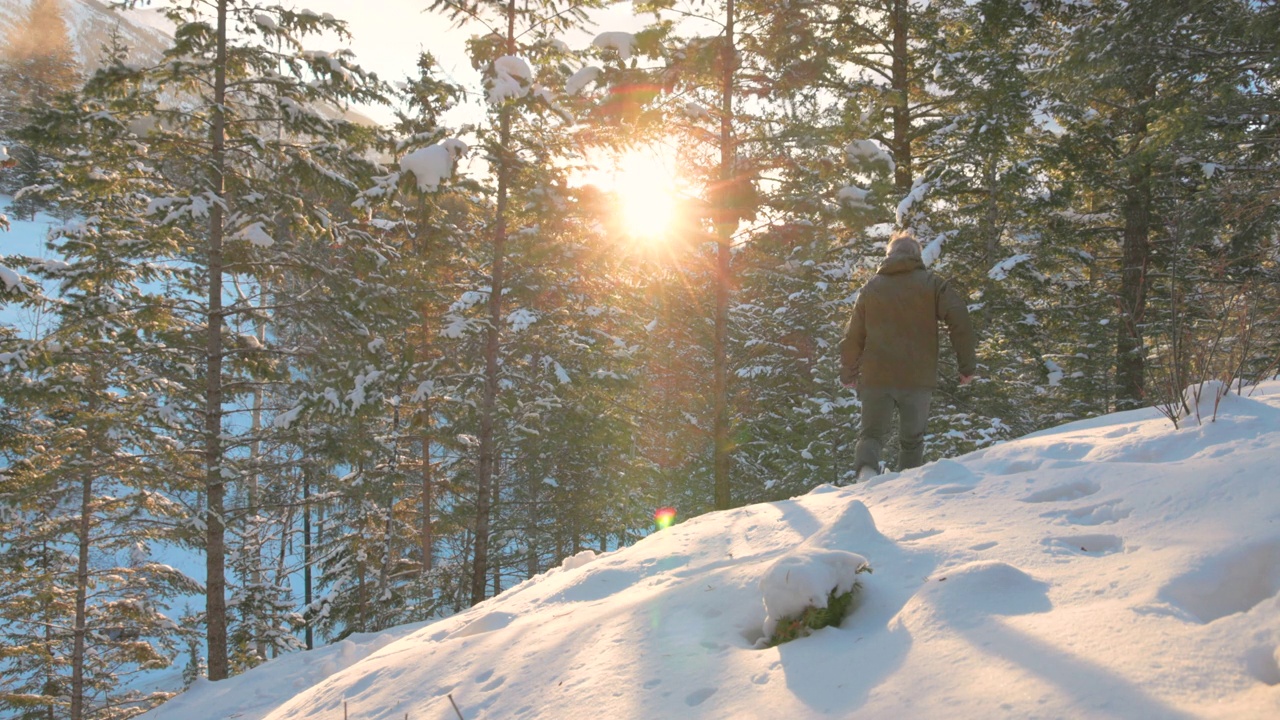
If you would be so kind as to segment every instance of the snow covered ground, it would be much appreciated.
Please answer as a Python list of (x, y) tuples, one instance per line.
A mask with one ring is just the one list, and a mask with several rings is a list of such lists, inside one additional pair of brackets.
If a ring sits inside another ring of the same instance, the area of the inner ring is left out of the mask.
[[(805, 497), (695, 517), (612, 554), (576, 558), (456, 617), (279, 659), (225, 683), (204, 683), (145, 717), (149, 720), (297, 719), (438, 720), (692, 717), (705, 718), (1280, 718), (1280, 383), (1271, 382), (1246, 397), (1226, 397), (1215, 421), (1176, 428), (1153, 410), (1128, 412), (1073, 424), (850, 488), (819, 487)], [(862, 603), (843, 624), (777, 648), (757, 649), (765, 616), (761, 579), (775, 563), (826, 557), (835, 550), (867, 558), (875, 574), (862, 574)]]

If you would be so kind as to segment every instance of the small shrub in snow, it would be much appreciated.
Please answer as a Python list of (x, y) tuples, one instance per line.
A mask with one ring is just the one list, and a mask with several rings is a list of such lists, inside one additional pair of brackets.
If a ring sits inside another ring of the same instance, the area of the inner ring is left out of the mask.
[[(784, 617), (779, 620), (772, 635), (767, 640), (766, 647), (773, 647), (810, 634), (815, 630), (830, 626), (838, 626), (852, 610), (861, 588), (860, 584), (856, 584), (849, 591), (839, 594), (833, 589), (829, 594), (825, 607), (808, 606), (798, 616)], [(870, 573), (870, 568), (865, 569)]]
[(760, 582), (766, 612), (761, 643), (768, 648), (808, 634), (819, 628), (839, 624), (852, 609), (861, 589), (856, 575), (872, 571), (866, 559), (860, 555), (843, 551), (811, 551), (788, 554), (772, 565)]

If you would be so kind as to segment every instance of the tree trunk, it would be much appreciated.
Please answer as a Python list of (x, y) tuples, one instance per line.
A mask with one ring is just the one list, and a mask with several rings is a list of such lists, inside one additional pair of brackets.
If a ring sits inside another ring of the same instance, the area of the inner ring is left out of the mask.
[[(247, 520), (241, 551), (247, 564), (245, 581), (259, 596), (263, 591), (264, 580), (262, 528), (259, 518), (262, 452), (263, 445), (261, 436), (264, 398), (262, 388), (256, 384), (252, 390), (250, 427), (251, 437), (249, 458), (251, 471), (248, 476), (246, 494), (247, 504), (244, 514)], [(250, 609), (254, 614), (251, 632), (256, 655), (262, 662), (267, 660), (267, 645), (264, 619), (261, 614), (267, 611), (266, 607)], [(266, 345), (266, 321), (259, 321), (255, 330), (255, 336), (261, 345)], [(265, 291), (259, 302), (266, 313)]]
[(434, 503), (434, 488), (433, 469), (431, 461), (431, 439), (430, 430), (423, 432), (421, 438), (423, 459), (422, 464), (421, 509), (422, 516), (421, 520), (420, 539), (422, 559), (420, 572), (424, 577), (433, 570), (433, 527), (432, 514)]
[(225, 184), (225, 116), (222, 109), (225, 103), (227, 52), (227, 0), (219, 0), (217, 7), (217, 47), (211, 133), (210, 188), (215, 197), (209, 217), (208, 260), (209, 285), (206, 345), (207, 367), (205, 411), (206, 531), (206, 600), (208, 671), (210, 681), (225, 679), (228, 674), (225, 560), (225, 521), (224, 514), (225, 480), (223, 475), (222, 422), (223, 415), (222, 362), (223, 341), (221, 331), (223, 321), (222, 298), (222, 251)]
[[(357, 630), (362, 633), (371, 631), (368, 624), (368, 599), (366, 575), (367, 562), (356, 562), (357, 588), (357, 607), (356, 620)], [(362, 529), (360, 535), (360, 547), (366, 546), (368, 525), (367, 518), (361, 518)]]
[(995, 157), (988, 157), (984, 175), (984, 179), (987, 189), (985, 201), (985, 211), (980, 227), (980, 232), (985, 242), (983, 261), (988, 266), (994, 263), (1000, 248), (1000, 210), (998, 190), (999, 177)]
[[(484, 386), (481, 407), (475, 526), (475, 548), (471, 582), (471, 604), (475, 605), (485, 600), (488, 575), (491, 489), (494, 473), (496, 449), (495, 429), (499, 375), (500, 331), (502, 318), (507, 209), (510, 177), (510, 158), (507, 150), (511, 137), (510, 108), (504, 107), (500, 111), (500, 127), (497, 163), (497, 191), (489, 304), (489, 326), (486, 333)], [(507, 11), (507, 30), (506, 43), (508, 55), (515, 53), (515, 0), (509, 0)]]
[(895, 165), (895, 189), (904, 196), (911, 190), (913, 184), (911, 123), (909, 82), (908, 13), (908, 0), (894, 0), (891, 15), (891, 25), (893, 52), (891, 71), (893, 132), (892, 149)]
[[(49, 662), (52, 658), (47, 656), (43, 665), (45, 681), (41, 691), (50, 702), (45, 708), (48, 720), (56, 720), (56, 706), (53, 702), (53, 698), (59, 694), (61, 685), (57, 673), (57, 667), (53, 662)], [(53, 617), (52, 612), (46, 610), (44, 621), (44, 639), (47, 652), (51, 653), (54, 646), (54, 628), (58, 626)], [(50, 579), (50, 586), (46, 591), (51, 595), (55, 593), (56, 582), (48, 569), (49, 547), (45, 542), (38, 562), (45, 577)]]
[[(430, 396), (424, 399), (422, 412), (424, 428), (421, 437), (422, 466), (421, 471), (421, 516), (420, 539), (422, 557), (420, 571), (424, 578), (433, 568), (433, 531), (432, 514), (434, 503), (434, 487), (433, 468), (431, 460), (432, 430), (433, 423)], [(427, 311), (424, 306), (422, 326), (424, 343), (429, 342), (430, 328)]]
[[(291, 505), (285, 512), (280, 532), (280, 541), (276, 558), (275, 574), (273, 580), (273, 588), (290, 587), (290, 577), (292, 573), (289, 567), (291, 556), (296, 507)], [(272, 659), (283, 655), (280, 646), (274, 646), (271, 651)]]
[(736, 65), (734, 0), (727, 0), (723, 62), (722, 97), (720, 139), (721, 161), (720, 165), (721, 203), (717, 219), (717, 261), (715, 279), (715, 327), (713, 381), (713, 457), (714, 505), (717, 510), (731, 507), (730, 476), (730, 444), (728, 390), (728, 322), (731, 274), (731, 242), (739, 218), (735, 192), (736, 156), (733, 133), (733, 94)]
[(91, 444), (88, 448), (82, 484), (80, 515), (78, 522), (78, 553), (71, 668), (72, 672), (70, 706), (70, 720), (82, 720), (84, 713), (86, 644), (87, 626), (87, 592), (89, 580), (89, 562), (93, 479), (94, 455)]
[(1145, 314), (1150, 253), (1151, 203), (1151, 167), (1142, 165), (1131, 171), (1123, 205), (1122, 263), (1120, 282), (1119, 304), (1120, 320), (1117, 331), (1116, 374), (1116, 408), (1120, 410), (1142, 407), (1145, 403), (1145, 365), (1143, 324)]
[[(499, 503), (501, 498), (501, 480), (503, 469), (499, 463), (495, 462), (492, 488), (493, 502), (491, 507), (492, 511), (495, 516), (501, 517), (501, 513), (498, 510)], [(490, 562), (490, 566), (492, 575), (492, 590), (494, 597), (502, 592), (501, 573), (501, 562)]]
[[(310, 499), (310, 489), (312, 481), (310, 473), (310, 465), (304, 463), (303, 470), (302, 504), (303, 516), (303, 558), (304, 580), (304, 606), (310, 609), (313, 601), (312, 532)], [(312, 623), (309, 619), (304, 630), (306, 648), (310, 650), (314, 648), (314, 635)]]

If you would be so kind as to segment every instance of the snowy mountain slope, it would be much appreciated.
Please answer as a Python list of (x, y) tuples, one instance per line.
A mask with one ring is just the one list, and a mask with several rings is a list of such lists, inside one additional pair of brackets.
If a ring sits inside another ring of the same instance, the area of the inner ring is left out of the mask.
[[(161, 29), (168, 24), (153, 6), (126, 11), (117, 11), (96, 0), (60, 0), (78, 61), (86, 77), (101, 65), (102, 51), (115, 29), (119, 28), (121, 40), (131, 49), (134, 59), (140, 61), (157, 61), (172, 44), (171, 36)], [(319, 111), (327, 118), (341, 118), (363, 125), (373, 126), (378, 124), (364, 113), (372, 108), (340, 108), (325, 104), (317, 104)], [(5, 37), (18, 18), (22, 17), (29, 3), (25, 0), (0, 0), (0, 39)]]
[[(107, 44), (113, 31), (118, 28), (122, 39), (140, 58), (157, 59), (172, 42), (165, 34), (136, 20), (142, 15), (140, 11), (124, 14), (112, 10), (105, 4), (96, 0), (61, 0), (63, 13), (80, 66), (90, 72), (99, 65), (103, 47)], [(17, 19), (21, 18), (30, 4), (28, 0), (0, 0), (0, 38), (5, 37)]]
[[(149, 720), (285, 719), (438, 720), (461, 717), (481, 718), (1093, 718), (1280, 717), (1280, 409), (1280, 383), (1271, 382), (1249, 397), (1227, 397), (1215, 422), (1178, 429), (1150, 409), (1070, 425), (848, 489), (823, 486), (800, 498), (696, 517), (612, 554), (580, 556), (464, 613), (423, 627), (330, 674), (295, 672), (301, 661), (284, 658), (221, 684), (206, 684), (146, 716)], [(862, 604), (842, 625), (777, 648), (757, 649), (764, 614), (759, 580), (779, 558), (831, 550), (851, 551), (869, 558), (875, 574), (865, 577)], [(276, 688), (275, 702), (240, 703), (241, 688)]]

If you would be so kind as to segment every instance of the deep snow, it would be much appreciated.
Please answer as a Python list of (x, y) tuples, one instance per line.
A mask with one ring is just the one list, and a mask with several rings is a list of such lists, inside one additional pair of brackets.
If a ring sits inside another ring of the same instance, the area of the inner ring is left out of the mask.
[[(849, 488), (820, 487), (800, 498), (700, 516), (659, 532), (628, 548), (551, 570), (453, 618), (281, 659), (222, 683), (205, 683), (146, 716), (148, 720), (342, 719), (360, 720), (457, 720), (450, 696), (466, 720), (540, 718), (1091, 718), (1280, 718), (1280, 384), (1271, 381), (1247, 397), (1226, 397), (1214, 422), (1177, 429), (1154, 410), (1131, 411), (1072, 424)], [(862, 576), (862, 603), (843, 625), (773, 649), (756, 649), (765, 617), (760, 578), (783, 556), (849, 551), (867, 557), (875, 574)]]

